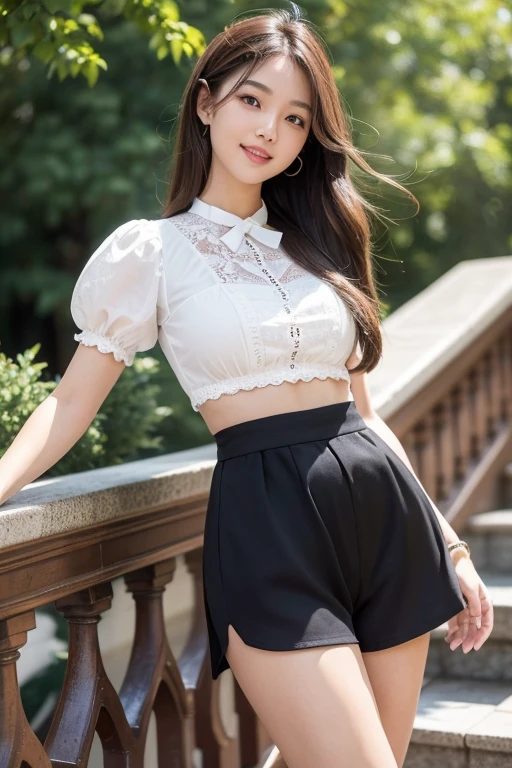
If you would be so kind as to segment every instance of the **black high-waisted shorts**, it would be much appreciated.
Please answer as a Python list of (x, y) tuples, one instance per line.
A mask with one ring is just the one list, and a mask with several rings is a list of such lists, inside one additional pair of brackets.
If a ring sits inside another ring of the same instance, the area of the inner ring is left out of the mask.
[(336, 404), (253, 419), (216, 432), (217, 460), (213, 475), (204, 530), (203, 586), (213, 680), (229, 667), (225, 654), (228, 644), (228, 627), (230, 623), (246, 644), (262, 649), (280, 651), (335, 644), (358, 643), (362, 652), (379, 650), (408, 641), (442, 624), (466, 607), (436, 513), (414, 475), (383, 439), (364, 422), (353, 400)]

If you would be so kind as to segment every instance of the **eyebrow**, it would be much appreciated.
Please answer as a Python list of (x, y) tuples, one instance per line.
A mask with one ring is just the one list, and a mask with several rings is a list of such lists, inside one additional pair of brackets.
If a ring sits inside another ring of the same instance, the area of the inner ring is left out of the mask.
[[(273, 93), (272, 89), (262, 83), (254, 80), (248, 79), (242, 85), (251, 85), (254, 87), (258, 88), (268, 94), (272, 95)], [(290, 100), (289, 104), (296, 106), (301, 107), (312, 113), (312, 107), (308, 104), (302, 101), (298, 100)]]

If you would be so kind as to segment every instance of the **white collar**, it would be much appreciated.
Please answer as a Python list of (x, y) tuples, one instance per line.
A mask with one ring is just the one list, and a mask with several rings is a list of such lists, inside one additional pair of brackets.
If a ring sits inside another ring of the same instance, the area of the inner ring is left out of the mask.
[(233, 252), (237, 251), (245, 235), (249, 235), (253, 238), (272, 248), (278, 248), (283, 233), (272, 229), (268, 229), (263, 226), (267, 221), (268, 211), (264, 201), (262, 199), (262, 206), (252, 215), (244, 219), (221, 208), (208, 204), (196, 197), (195, 197), (189, 209), (190, 212), (195, 213), (214, 222), (232, 227), (220, 238)]

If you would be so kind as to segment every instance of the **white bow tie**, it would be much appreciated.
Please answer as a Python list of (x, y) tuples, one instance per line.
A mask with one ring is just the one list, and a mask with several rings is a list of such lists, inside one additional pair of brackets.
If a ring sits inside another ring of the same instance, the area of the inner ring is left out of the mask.
[(268, 212), (264, 200), (260, 209), (251, 216), (244, 219), (223, 209), (208, 204), (196, 197), (188, 210), (216, 223), (232, 227), (219, 239), (235, 253), (240, 246), (246, 234), (272, 248), (278, 248), (283, 233), (277, 230), (267, 229), (262, 225), (266, 223)]

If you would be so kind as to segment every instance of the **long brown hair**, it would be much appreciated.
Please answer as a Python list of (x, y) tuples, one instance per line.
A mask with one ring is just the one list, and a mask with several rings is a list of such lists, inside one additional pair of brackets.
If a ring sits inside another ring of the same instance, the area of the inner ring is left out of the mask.
[(349, 123), (344, 114), (324, 43), (310, 25), (302, 20), (298, 7), (293, 3), (293, 10), (271, 10), (234, 22), (213, 38), (195, 65), (181, 100), (167, 195), (162, 216), (166, 218), (188, 210), (195, 196), (199, 196), (207, 181), (211, 160), (210, 136), (203, 137), (204, 126), (196, 111), (199, 78), (206, 79), (213, 100), (225, 80), (241, 67), (244, 71), (231, 90), (214, 108), (220, 107), (265, 59), (284, 54), (299, 66), (307, 76), (313, 93), (313, 113), (310, 133), (301, 153), (303, 168), (298, 175), (291, 177), (281, 173), (263, 182), (261, 194), (268, 208), (268, 224), (283, 232), (282, 245), (289, 256), (305, 269), (331, 284), (348, 306), (354, 318), (362, 360), (350, 372), (371, 371), (377, 364), (382, 354), (381, 307), (377, 293), (372, 264), (371, 217), (379, 211), (359, 193), (350, 177), (349, 160), (360, 170), (404, 192), (420, 207), (415, 196), (395, 180), (374, 170), (352, 144)]

